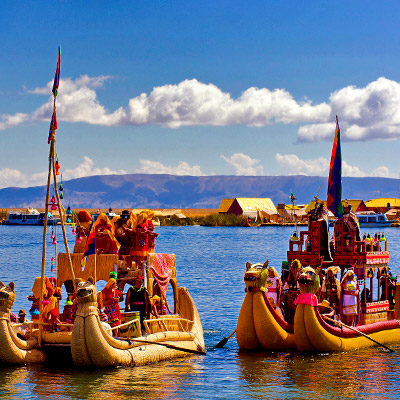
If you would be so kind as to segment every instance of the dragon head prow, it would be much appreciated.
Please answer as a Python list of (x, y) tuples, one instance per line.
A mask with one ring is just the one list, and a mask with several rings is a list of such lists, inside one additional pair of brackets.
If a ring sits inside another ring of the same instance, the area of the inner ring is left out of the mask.
[(76, 299), (78, 304), (86, 303), (91, 302), (96, 302), (97, 300), (96, 286), (93, 277), (89, 277), (86, 282), (84, 280), (77, 278), (75, 279), (76, 293)]
[(0, 281), (0, 312), (3, 312), (8, 314), (10, 313), (15, 300), (15, 293), (14, 286), (15, 288), (14, 282), (10, 282), (6, 287), (2, 281)]
[(264, 264), (258, 263), (253, 264), (248, 262), (246, 264), (246, 271), (244, 275), (244, 279), (246, 286), (246, 290), (251, 292), (255, 288), (259, 289), (265, 287), (266, 282), (268, 277), (268, 259)]
[(315, 269), (315, 270), (311, 267), (306, 267), (301, 269), (299, 273), (298, 279), (299, 287), (301, 293), (310, 293), (315, 294), (318, 290), (320, 284), (320, 280), (319, 276), (320, 268)]

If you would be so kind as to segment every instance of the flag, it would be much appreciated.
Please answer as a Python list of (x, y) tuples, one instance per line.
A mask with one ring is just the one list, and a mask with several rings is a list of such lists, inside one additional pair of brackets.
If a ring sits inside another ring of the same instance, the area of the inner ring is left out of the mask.
[(58, 52), (58, 59), (53, 86), (52, 92), (54, 97), (56, 97), (58, 93), (59, 82), (60, 78), (60, 47), (59, 45)]
[(56, 114), (56, 110), (54, 109), (50, 125), (49, 131), (48, 144), (50, 144), (52, 134), (54, 134), (54, 132), (57, 128), (57, 121)]
[(83, 271), (85, 268), (89, 255), (94, 254), (96, 254), (96, 250), (95, 229), (95, 224), (92, 223), (87, 240), (85, 249), (81, 262), (81, 270)]
[(335, 136), (333, 144), (330, 167), (328, 182), (327, 207), (336, 217), (340, 217), (343, 213), (341, 198), (342, 192), (342, 179), (341, 181), (342, 169), (341, 149), (340, 140), (340, 132), (338, 118), (336, 115), (336, 123)]

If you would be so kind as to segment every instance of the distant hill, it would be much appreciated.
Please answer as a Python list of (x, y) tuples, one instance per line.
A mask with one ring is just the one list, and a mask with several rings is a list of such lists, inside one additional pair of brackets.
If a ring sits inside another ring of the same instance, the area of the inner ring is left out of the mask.
[[(138, 208), (142, 207), (151, 208), (218, 208), (222, 198), (247, 197), (270, 197), (274, 203), (290, 203), (290, 193), (293, 192), (297, 198), (296, 204), (307, 203), (312, 200), (314, 195), (325, 200), (327, 189), (327, 177), (309, 176), (186, 176), (139, 174), (92, 176), (63, 182), (64, 192), (64, 206), (69, 204), (74, 208)], [(368, 178), (342, 178), (342, 198), (367, 200), (379, 197), (399, 197), (399, 183), (397, 179), (366, 177)], [(45, 186), (25, 188), (10, 188), (0, 189), (0, 208), (44, 207), (45, 191)]]

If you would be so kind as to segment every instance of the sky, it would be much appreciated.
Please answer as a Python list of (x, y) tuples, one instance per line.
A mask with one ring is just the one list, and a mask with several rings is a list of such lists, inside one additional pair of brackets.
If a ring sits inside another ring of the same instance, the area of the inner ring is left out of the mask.
[(0, 6), (0, 188), (44, 185), (47, 180), (49, 146), (47, 142), (53, 104), (51, 92), (57, 61), (58, 46), (61, 45), (61, 78), (57, 100), (57, 117), (56, 146), (63, 180), (102, 174), (161, 173), (181, 175), (297, 175), (328, 176), (335, 126), (335, 115), (339, 119), (342, 146), (343, 176), (399, 178), (400, 130), (400, 29), (400, 5), (395, 1), (250, 1), (110, 1), (16, 1), (2, 0)]

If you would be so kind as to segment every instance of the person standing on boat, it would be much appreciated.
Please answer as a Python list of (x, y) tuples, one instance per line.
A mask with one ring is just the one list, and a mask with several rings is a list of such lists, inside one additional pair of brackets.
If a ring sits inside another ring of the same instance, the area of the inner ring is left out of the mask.
[(336, 313), (339, 313), (340, 305), (339, 298), (340, 300), (340, 283), (337, 278), (337, 274), (339, 270), (339, 267), (329, 267), (326, 271), (326, 275), (323, 281), (321, 289), (321, 296), (323, 300), (327, 300), (332, 306), (335, 310)]
[(395, 278), (391, 272), (389, 267), (387, 272), (386, 269), (387, 268), (383, 268), (379, 278), (379, 284), (382, 290), (380, 299), (381, 301), (386, 300), (390, 301), (389, 302), (389, 308), (393, 310), (394, 304), (394, 293), (396, 286), (397, 278), (397, 274)]
[(139, 274), (134, 281), (134, 285), (129, 288), (125, 300), (125, 312), (134, 311), (140, 311), (140, 318), (142, 329), (144, 329), (143, 321), (150, 318), (150, 304), (149, 295), (146, 288), (143, 285), (143, 277)]
[(76, 253), (84, 253), (86, 247), (86, 243), (92, 221), (92, 218), (87, 211), (80, 210), (77, 217), (76, 234), (75, 244), (73, 252)]
[(342, 297), (341, 311), (342, 321), (347, 324), (355, 326), (357, 324), (357, 320), (359, 309), (359, 287), (358, 282), (353, 270), (349, 269), (344, 276), (341, 283)]
[[(117, 326), (121, 324), (121, 313), (119, 303), (121, 295), (119, 289), (117, 288), (116, 279), (110, 278), (104, 288), (100, 293), (101, 293), (98, 297), (99, 307), (101, 310), (104, 306), (104, 311), (107, 316), (109, 325), (113, 327)], [(117, 337), (117, 330), (113, 330), (113, 335)]]
[(150, 253), (154, 253), (155, 247), (155, 240), (158, 235), (154, 230), (154, 226), (152, 220), (155, 214), (153, 210), (148, 210), (147, 217), (147, 222), (148, 242), (148, 252)]
[(120, 245), (119, 252), (119, 260), (125, 260), (129, 269), (132, 267), (132, 257), (130, 253), (131, 251), (131, 237), (132, 229), (128, 227), (128, 221), (130, 217), (130, 214), (128, 210), (123, 210), (120, 218), (116, 222), (116, 229), (115, 234), (116, 238)]
[(136, 267), (141, 269), (142, 262), (147, 259), (148, 249), (148, 233), (147, 218), (147, 214), (143, 211), (137, 216), (136, 237), (136, 248), (134, 253), (135, 255)]
[[(329, 227), (328, 212), (321, 200), (316, 199), (315, 208), (309, 212), (309, 217), (308, 230), (312, 232), (313, 226), (312, 222), (319, 222), (320, 241), (319, 245), (320, 251), (320, 255), (323, 256), (324, 261), (332, 261), (330, 250), (329, 237)], [(311, 251), (311, 238), (309, 234), (308, 242), (309, 251)]]
[(119, 244), (116, 240), (114, 236), (112, 227), (111, 223), (109, 219), (105, 213), (101, 213), (97, 219), (95, 225), (96, 249), (97, 254), (118, 254), (118, 244)]
[(277, 271), (274, 267), (270, 266), (268, 268), (268, 276), (266, 284), (267, 292), (267, 296), (268, 298), (272, 298), (274, 303), (278, 305), (280, 304), (280, 296), (282, 284), (279, 275)]

